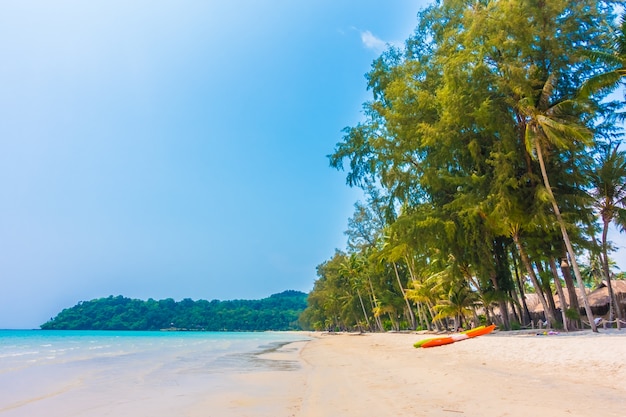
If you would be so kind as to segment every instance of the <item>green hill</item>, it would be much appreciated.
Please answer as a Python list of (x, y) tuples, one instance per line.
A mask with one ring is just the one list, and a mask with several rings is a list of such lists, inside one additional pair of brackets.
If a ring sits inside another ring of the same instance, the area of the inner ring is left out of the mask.
[(177, 302), (170, 298), (156, 301), (152, 299), (146, 301), (118, 296), (113, 296), (80, 302), (73, 307), (65, 309), (49, 321), (39, 326), (45, 330), (158, 330), (163, 329), (205, 331), (253, 331), (276, 330), (300, 330), (298, 318), (307, 305), (307, 294), (297, 291), (289, 290), (260, 300), (247, 300), (213, 301), (184, 299)]

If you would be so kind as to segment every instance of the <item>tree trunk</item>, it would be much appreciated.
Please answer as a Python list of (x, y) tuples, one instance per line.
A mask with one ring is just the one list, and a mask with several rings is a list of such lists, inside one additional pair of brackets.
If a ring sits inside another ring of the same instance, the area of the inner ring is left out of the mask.
[(529, 258), (520, 242), (519, 237), (517, 233), (513, 233), (513, 239), (518, 249), (521, 259), (534, 286), (536, 290), (536, 293), (543, 308), (547, 320), (552, 324), (556, 323), (556, 319), (550, 310), (547, 302), (543, 294), (537, 277), (533, 269)]
[[(370, 301), (372, 308), (373, 312), (375, 307), (377, 307), (377, 303), (373, 286), (370, 278), (368, 275), (368, 282), (370, 290)], [(378, 331), (383, 331), (383, 327), (379, 315), (374, 314), (375, 321), (378, 327)]]
[(602, 268), (607, 282), (609, 297), (609, 321), (613, 321), (614, 317), (614, 313), (616, 310), (617, 322), (617, 328), (621, 329), (621, 322), (622, 318), (621, 311), (617, 302), (612, 286), (610, 273), (608, 260), (607, 239), (609, 226), (609, 222), (607, 219), (603, 219), (602, 248), (602, 254), (601, 258), (602, 262)]
[(421, 328), (424, 321), (423, 320), (422, 313), (422, 309), (419, 302), (417, 302), (415, 303), (417, 312), (416, 321), (416, 330), (419, 326)]
[(400, 278), (397, 267), (395, 262), (392, 262), (394, 270), (397, 280), (399, 288), (401, 292), (406, 305), (408, 311), (411, 324), (411, 330), (415, 330), (416, 326), (416, 322), (414, 314), (409, 301), (407, 297)]
[(514, 300), (511, 304), (513, 317), (516, 322), (521, 324), (523, 320), (522, 317), (521, 305), (517, 292), (514, 287), (513, 287), (509, 293), (509, 297), (513, 300)]
[(523, 308), (523, 315), (522, 313), (523, 320), (522, 324), (524, 325), (527, 322), (531, 322), (531, 318), (529, 310), (526, 301), (524, 288), (521, 279), (518, 267), (516, 257), (512, 249), (512, 253), (511, 253), (513, 261), (515, 274), (519, 292)]
[(568, 326), (568, 322), (566, 314), (567, 304), (558, 274), (558, 272), (554, 258), (550, 257), (549, 264), (552, 271), (554, 277), (555, 285), (559, 299), (561, 307), (561, 313), (563, 322), (564, 330), (569, 332)]
[(372, 331), (372, 329), (367, 313), (366, 309), (364, 305), (362, 297), (360, 293), (360, 291), (357, 287), (357, 293), (363, 313), (365, 319), (368, 327), (369, 332), (370, 331)]
[(540, 275), (540, 282), (542, 286), (545, 297), (552, 312), (552, 314), (556, 319), (557, 315), (556, 306), (549, 279), (548, 279), (546, 283), (542, 277), (545, 273), (543, 266), (540, 262), (538, 262), (535, 264)]
[(427, 330), (433, 330), (433, 326), (432, 319), (427, 315), (429, 314), (427, 305), (423, 303), (420, 303), (420, 307), (421, 317), (424, 324)]
[(541, 146), (537, 139), (535, 139), (535, 147), (540, 166), (545, 188), (549, 195), (554, 212), (560, 227), (563, 238), (574, 272), (576, 279), (581, 290), (581, 294), (586, 314), (593, 332), (598, 332), (590, 306), (587, 297), (582, 277), (575, 257), (575, 253), (572, 245), (557, 203), (551, 188), (547, 174)]
[[(578, 297), (575, 288), (569, 265), (567, 259), (567, 254), (564, 254), (564, 256), (561, 260), (560, 266), (565, 283), (569, 298), (569, 308), (572, 309), (578, 313), (580, 312), (580, 307), (578, 301)], [(580, 326), (580, 320), (575, 321), (577, 329)]]
[(405, 263), (406, 263), (410, 278), (412, 282), (416, 282), (418, 280), (417, 279), (415, 275), (413, 262), (411, 258), (407, 255), (404, 256)]
[[(510, 322), (508, 312), (508, 308), (506, 303), (503, 299), (498, 300), (498, 305), (500, 312), (501, 319), (504, 327), (506, 330), (510, 330)], [(495, 271), (490, 272), (490, 279), (496, 293), (501, 294)]]
[[(433, 323), (436, 327), (439, 331), (440, 330), (443, 328), (447, 328), (447, 324), (446, 326), (441, 320), (435, 320), (437, 321), (433, 321)], [(435, 317), (436, 315), (434, 311), (433, 306), (431, 302), (428, 302), (427, 305), (431, 317)]]

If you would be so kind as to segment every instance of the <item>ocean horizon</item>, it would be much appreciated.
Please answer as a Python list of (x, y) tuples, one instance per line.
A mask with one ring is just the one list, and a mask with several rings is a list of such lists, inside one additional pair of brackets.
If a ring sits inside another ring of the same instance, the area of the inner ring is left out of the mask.
[(200, 401), (204, 393), (226, 388), (233, 374), (276, 369), (288, 370), (296, 364), (261, 359), (259, 355), (289, 343), (308, 339), (305, 335), (293, 332), (207, 332), (28, 330), (0, 330), (0, 417), (15, 417), (39, 415), (50, 417), (124, 415), (172, 416)]

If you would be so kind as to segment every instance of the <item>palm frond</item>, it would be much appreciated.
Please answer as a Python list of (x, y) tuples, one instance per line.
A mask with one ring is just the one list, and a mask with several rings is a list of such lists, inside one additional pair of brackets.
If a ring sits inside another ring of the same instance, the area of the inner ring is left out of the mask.
[(598, 94), (602, 95), (609, 94), (617, 89), (622, 84), (621, 80), (624, 75), (624, 69), (621, 69), (596, 75), (584, 82), (580, 89), (579, 95), (583, 98), (587, 98), (594, 94)]
[(562, 149), (568, 149), (571, 143), (571, 139), (577, 140), (584, 144), (589, 145), (593, 137), (592, 132), (583, 125), (570, 123), (550, 117), (542, 115), (537, 116), (537, 121), (549, 142)]

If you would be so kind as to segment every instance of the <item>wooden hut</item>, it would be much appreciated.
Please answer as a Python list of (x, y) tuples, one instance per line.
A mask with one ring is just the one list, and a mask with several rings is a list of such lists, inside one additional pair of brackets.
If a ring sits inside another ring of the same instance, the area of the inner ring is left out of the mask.
[[(595, 289), (586, 295), (594, 316), (608, 320), (609, 312), (609, 295), (607, 283), (604, 281)], [(620, 310), (622, 313), (622, 317), (626, 317), (626, 280), (612, 280), (611, 282), (614, 293), (617, 299)], [(542, 304), (537, 302), (532, 309), (529, 304), (530, 313), (535, 319), (539, 316), (543, 317), (544, 310)], [(580, 289), (576, 287), (576, 292), (578, 296), (578, 302), (580, 309), (580, 313), (583, 318), (585, 314), (583, 301), (581, 295)], [(554, 294), (556, 308), (560, 310), (560, 301), (557, 295)], [(564, 295), (567, 303), (569, 304), (569, 296), (566, 291)], [(537, 296), (534, 294), (527, 294), (527, 304), (529, 301), (528, 296)]]
[[(593, 314), (598, 317), (602, 317), (608, 319), (610, 304), (608, 286), (607, 282), (603, 281), (597, 288), (588, 295), (588, 300)], [(617, 304), (616, 308), (620, 308), (623, 317), (626, 317), (626, 280), (612, 280), (611, 285), (615, 296), (617, 300)]]

